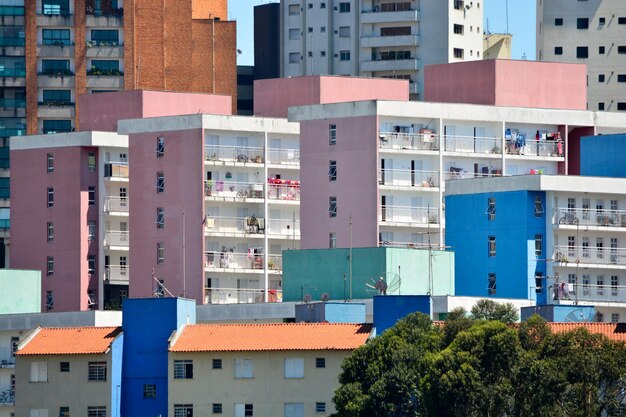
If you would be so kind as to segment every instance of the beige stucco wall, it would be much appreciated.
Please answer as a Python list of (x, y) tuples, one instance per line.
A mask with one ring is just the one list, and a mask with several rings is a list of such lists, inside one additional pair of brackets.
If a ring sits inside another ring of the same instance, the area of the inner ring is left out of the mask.
[[(168, 408), (169, 414), (173, 416), (174, 404), (194, 404), (194, 415), (206, 416), (212, 414), (212, 403), (222, 403), (224, 416), (235, 416), (234, 405), (238, 403), (253, 404), (254, 416), (267, 417), (283, 417), (285, 403), (304, 403), (304, 416), (327, 416), (335, 411), (331, 398), (338, 387), (338, 378), (342, 361), (351, 351), (272, 351), (270, 352), (232, 352), (178, 353), (170, 353), (168, 367), (169, 389)], [(304, 379), (284, 379), (284, 358), (304, 358)], [(173, 361), (193, 359), (193, 379), (173, 379)], [(254, 379), (235, 379), (235, 359), (252, 359), (254, 364)], [(315, 402), (326, 402), (326, 413), (315, 413)], [(213, 358), (222, 358), (222, 370), (211, 369)], [(326, 368), (315, 368), (315, 362), (317, 357), (326, 358)]]

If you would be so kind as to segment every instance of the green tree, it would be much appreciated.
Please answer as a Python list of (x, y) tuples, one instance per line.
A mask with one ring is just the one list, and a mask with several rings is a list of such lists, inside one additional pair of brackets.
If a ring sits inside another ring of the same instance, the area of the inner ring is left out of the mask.
[(513, 323), (519, 320), (517, 310), (513, 304), (509, 303), (498, 303), (490, 299), (481, 299), (472, 307), (471, 312), (475, 319), (482, 320), (496, 320), (505, 323)]

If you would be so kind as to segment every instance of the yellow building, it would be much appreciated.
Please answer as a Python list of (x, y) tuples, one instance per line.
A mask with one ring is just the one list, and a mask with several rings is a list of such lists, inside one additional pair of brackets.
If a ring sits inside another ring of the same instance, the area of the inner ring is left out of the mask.
[(512, 38), (512, 34), (483, 34), (483, 60), (496, 59), (511, 59)]
[(202, 416), (217, 414), (239, 417), (257, 416), (280, 417), (327, 416), (335, 411), (331, 399), (339, 385), (338, 380), (342, 362), (353, 350), (366, 343), (372, 331), (372, 325), (362, 324), (299, 323), (295, 324), (242, 324), (188, 325), (170, 338), (168, 373), (169, 396), (168, 405), (170, 415), (175, 417)]

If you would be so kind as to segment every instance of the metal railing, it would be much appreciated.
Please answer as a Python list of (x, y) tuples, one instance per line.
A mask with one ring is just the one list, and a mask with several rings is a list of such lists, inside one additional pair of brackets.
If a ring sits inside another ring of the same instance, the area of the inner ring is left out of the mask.
[(105, 165), (105, 177), (124, 178), (129, 178), (129, 167), (128, 162), (106, 162)]
[(374, 6), (372, 9), (362, 10), (362, 13), (370, 13), (389, 12), (406, 11), (410, 11), (415, 10), (411, 8), (411, 2), (395, 2), (391, 3), (384, 3), (381, 5)]
[(0, 347), (0, 368), (13, 368), (15, 365), (15, 358), (13, 350), (11, 347)]
[(508, 140), (506, 142), (506, 153), (512, 155), (522, 155), (563, 157), (564, 153), (564, 146), (562, 141), (554, 141), (538, 140), (530, 139), (532, 140), (527, 140), (522, 143), (518, 141)]
[(435, 243), (419, 242), (394, 241), (393, 241), (380, 241), (379, 246), (399, 248), (420, 249), (429, 249), (437, 250), (439, 249), (439, 245)]
[(290, 165), (299, 166), (300, 162), (300, 149), (290, 149), (268, 148), (268, 162), (272, 164)]
[[(227, 304), (250, 303), (264, 303), (264, 290), (260, 289), (247, 289), (225, 288), (205, 288), (205, 302), (212, 304)], [(268, 302), (282, 302), (282, 290), (268, 290)]]
[(218, 181), (208, 180), (204, 182), (204, 194), (206, 197), (239, 198), (263, 198), (263, 183), (226, 181)]
[(268, 189), (267, 193), (268, 199), (273, 200), (300, 201), (300, 185), (272, 184), (267, 184)]
[(15, 404), (15, 390), (12, 388), (11, 388), (0, 391), (0, 406), (14, 406)]
[(264, 148), (260, 147), (233, 146), (211, 145), (205, 145), (205, 160), (210, 161), (235, 162), (244, 163), (263, 163)]
[(269, 236), (283, 236), (290, 239), (300, 237), (300, 220), (286, 219), (269, 219), (267, 226), (267, 232)]
[(114, 246), (129, 247), (129, 231), (109, 231), (105, 233), (105, 246)]
[(205, 232), (211, 234), (218, 234), (222, 235), (231, 234), (263, 234), (265, 230), (265, 218), (257, 218), (257, 225), (250, 224), (249, 217), (225, 217), (219, 216), (215, 217), (207, 216), (204, 222)]
[(576, 300), (580, 301), (603, 302), (613, 302), (626, 303), (626, 286), (612, 285), (601, 285), (586, 283), (580, 279), (578, 283), (556, 282), (549, 280), (547, 289), (548, 293), (548, 299), (550, 303), (557, 304), (562, 301), (569, 303)]
[(379, 132), (379, 147), (382, 149), (401, 149), (406, 150), (435, 151), (439, 150), (439, 136), (435, 134), (421, 133), (417, 134), (389, 132)]
[(564, 225), (594, 226), (613, 227), (626, 227), (626, 210), (585, 209), (575, 208), (554, 208), (553, 224)]
[(105, 270), (105, 279), (112, 281), (129, 281), (129, 265), (108, 265)]
[(603, 246), (578, 246), (560, 245), (554, 247), (553, 261), (562, 264), (569, 264), (566, 266), (575, 266), (579, 263), (584, 264), (615, 265), (626, 265), (626, 248), (619, 248)]
[(438, 213), (435, 208), (419, 207), (404, 206), (382, 205), (378, 220), (383, 223), (419, 224), (438, 224)]
[[(217, 251), (207, 251), (205, 254), (205, 268), (214, 268), (234, 270), (258, 270), (263, 271), (265, 255), (253, 253), (240, 253)], [(269, 270), (282, 270), (282, 255), (268, 255), (267, 260)]]
[(129, 199), (125, 197), (114, 197), (110, 196), (105, 198), (105, 203), (104, 210), (109, 213), (114, 212), (118, 212), (129, 213)]
[(439, 171), (425, 171), (404, 169), (404, 170), (389, 169), (379, 170), (379, 185), (402, 187), (412, 188), (413, 187), (439, 187)]
[(490, 153), (497, 154), (501, 153), (501, 142), (500, 138), (494, 137), (455, 136), (447, 135), (444, 138), (444, 151), (449, 152), (472, 153)]

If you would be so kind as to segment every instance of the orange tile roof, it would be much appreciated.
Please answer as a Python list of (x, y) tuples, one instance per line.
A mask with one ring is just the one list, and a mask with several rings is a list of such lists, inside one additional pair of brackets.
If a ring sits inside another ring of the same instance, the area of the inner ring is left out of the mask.
[(301, 323), (280, 324), (199, 324), (186, 326), (170, 347), (171, 352), (241, 351), (300, 350), (352, 350), (364, 344), (370, 335), (372, 328), (371, 324)]
[(611, 340), (626, 342), (626, 323), (620, 323), (562, 323), (550, 322), (552, 323), (547, 323), (553, 333), (559, 333), (572, 331), (580, 327), (584, 327), (591, 333), (603, 334), (604, 335)]
[(105, 353), (112, 342), (122, 331), (121, 327), (74, 327), (70, 328), (42, 328), (35, 334), (33, 338), (29, 341), (16, 352), (17, 355), (67, 355), (90, 354), (98, 354)]

